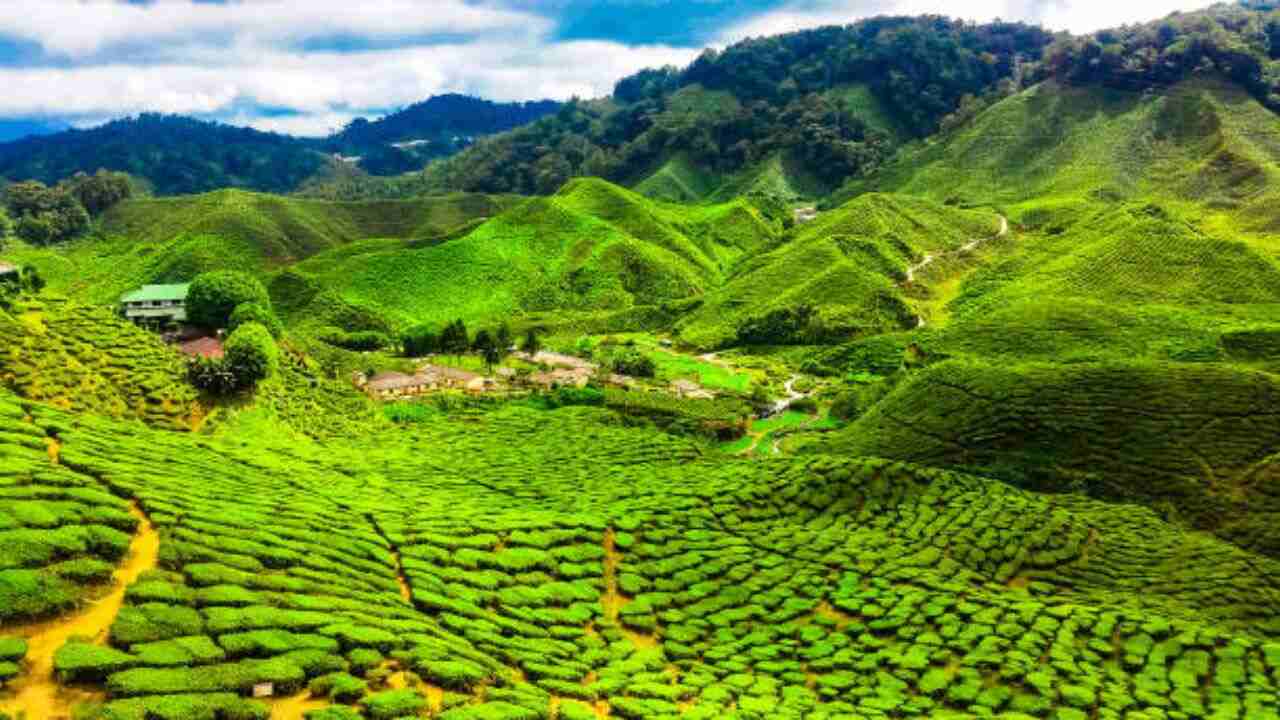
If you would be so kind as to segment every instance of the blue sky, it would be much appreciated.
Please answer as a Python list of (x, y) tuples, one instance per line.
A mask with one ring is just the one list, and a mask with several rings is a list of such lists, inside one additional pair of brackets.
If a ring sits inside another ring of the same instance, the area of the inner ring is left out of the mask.
[(616, 79), (648, 66), (689, 63), (706, 46), (721, 46), (743, 38), (856, 20), (870, 15), (937, 13), (977, 20), (1020, 19), (1078, 33), (1207, 5), (1207, 0), (763, 0), (27, 0), (0, 3), (0, 140), (40, 129), (90, 125), (145, 111), (180, 113), (308, 136), (323, 134), (359, 116), (375, 116), (441, 92), (463, 92), (505, 101), (607, 95)]

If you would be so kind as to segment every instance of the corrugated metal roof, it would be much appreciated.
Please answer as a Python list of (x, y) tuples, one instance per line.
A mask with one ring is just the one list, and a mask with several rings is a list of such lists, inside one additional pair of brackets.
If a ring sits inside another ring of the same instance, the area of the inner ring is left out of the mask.
[(127, 303), (134, 302), (145, 302), (162, 300), (177, 301), (185, 301), (189, 290), (190, 284), (173, 284), (169, 285), (146, 285), (139, 289), (127, 294), (121, 298), (121, 302)]
[(0, 261), (0, 275), (10, 274), (18, 272), (19, 268), (15, 265), (5, 262)]

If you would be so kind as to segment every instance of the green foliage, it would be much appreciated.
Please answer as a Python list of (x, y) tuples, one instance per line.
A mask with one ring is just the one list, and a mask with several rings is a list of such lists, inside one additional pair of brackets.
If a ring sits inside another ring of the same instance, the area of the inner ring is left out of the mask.
[[(920, 136), (929, 133), (969, 95), (982, 95), (1014, 75), (1017, 55), (1036, 58), (1053, 37), (1040, 28), (1002, 22), (976, 26), (934, 17), (920, 18), (875, 18), (844, 27), (832, 27), (743, 41), (721, 51), (707, 51), (686, 69), (650, 69), (618, 82), (612, 102), (569, 102), (552, 115), (522, 128), (484, 140), (460, 154), (428, 168), (429, 183), (446, 188), (548, 195), (574, 176), (598, 176), (621, 182), (646, 178), (640, 187), (658, 197), (683, 200), (706, 197), (716, 175), (731, 175), (783, 156), (823, 183), (834, 184), (877, 165), (893, 148), (898, 127)], [(863, 99), (832, 90), (852, 86), (868, 87), (874, 110)]]
[(230, 319), (237, 308), (248, 304), (270, 311), (270, 298), (261, 282), (249, 274), (233, 271), (215, 271), (199, 275), (191, 283), (185, 306), (188, 317), (191, 323), (217, 329), (228, 328)]
[(131, 668), (137, 664), (137, 658), (115, 649), (72, 640), (54, 652), (53, 668), (59, 679), (65, 683), (84, 682), (103, 682), (110, 674)]
[(1254, 7), (1241, 3), (1217, 5), (1202, 11), (1177, 15), (1146, 23), (1105, 30), (1086, 36), (1060, 38), (1046, 49), (1044, 59), (1045, 73), (1073, 83), (1097, 83), (1124, 89), (1165, 86), (1211, 69), (1247, 88), (1259, 101), (1280, 112), (1280, 79), (1273, 71), (1280, 35), (1273, 30), (1278, 26), (1275, 9), (1262, 2)]
[(33, 245), (41, 246), (64, 242), (79, 236), (88, 229), (90, 222), (88, 214), (72, 192), (62, 187), (50, 188), (37, 181), (25, 181), (8, 185), (4, 191), (4, 201), (10, 215), (17, 219), (14, 231), (18, 237)]
[(260, 324), (268, 330), (273, 338), (279, 339), (283, 335), (284, 329), (283, 325), (279, 319), (269, 307), (256, 302), (245, 302), (236, 306), (232, 312), (227, 322), (227, 331), (233, 333), (244, 324), (251, 322)]
[(78, 173), (60, 185), (74, 197), (91, 216), (97, 216), (119, 203), (130, 198), (134, 192), (132, 179), (125, 173), (111, 172), (101, 168), (94, 174)]
[(372, 331), (349, 332), (335, 328), (322, 333), (319, 337), (320, 340), (331, 345), (352, 351), (363, 352), (380, 350), (392, 346), (394, 341), (387, 333)]
[(241, 388), (249, 388), (273, 375), (279, 367), (279, 350), (269, 331), (257, 322), (248, 322), (229, 335), (224, 347), (225, 356), (223, 361), (227, 368), (236, 379), (237, 386)]
[(391, 690), (373, 694), (365, 698), (361, 702), (370, 720), (388, 720), (418, 714), (426, 705), (426, 699), (415, 690), (405, 689), (403, 690)]
[(650, 356), (634, 348), (624, 347), (612, 351), (599, 360), (612, 372), (633, 377), (646, 378), (653, 378), (656, 374), (656, 363)]

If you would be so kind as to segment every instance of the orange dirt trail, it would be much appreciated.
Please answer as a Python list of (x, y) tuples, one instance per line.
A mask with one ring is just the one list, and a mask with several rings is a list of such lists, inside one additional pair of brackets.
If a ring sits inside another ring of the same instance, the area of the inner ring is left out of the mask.
[(45, 720), (58, 720), (71, 717), (71, 709), (77, 703), (100, 699), (100, 694), (85, 691), (62, 688), (53, 677), (53, 655), (72, 636), (90, 637), (97, 643), (105, 642), (110, 627), (123, 604), (126, 588), (145, 571), (156, 567), (159, 553), (159, 536), (152, 524), (135, 502), (129, 509), (139, 523), (125, 562), (115, 573), (110, 593), (73, 614), (47, 622), (6, 630), (6, 634), (25, 637), (29, 645), (24, 674), (11, 684), (0, 698), (0, 710), (12, 714), (25, 712), (27, 717)]

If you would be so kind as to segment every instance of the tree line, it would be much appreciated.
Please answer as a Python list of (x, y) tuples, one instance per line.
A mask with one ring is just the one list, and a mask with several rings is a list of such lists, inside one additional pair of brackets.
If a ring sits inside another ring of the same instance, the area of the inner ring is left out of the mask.
[[(474, 147), (427, 170), (437, 189), (547, 194), (573, 176), (593, 175), (624, 183), (636, 181), (662, 159), (681, 152), (703, 168), (729, 173), (751, 165), (778, 152), (790, 153), (822, 180), (832, 185), (877, 166), (895, 149), (896, 139), (867, 125), (859, 113), (832, 99), (827, 91), (849, 84), (866, 85), (910, 138), (932, 134), (966, 100), (1014, 83), (1027, 63), (1034, 63), (1055, 37), (1038, 26), (999, 22), (981, 25), (929, 16), (914, 18), (875, 18), (848, 25), (746, 40), (721, 51), (708, 50), (684, 70), (671, 67), (645, 70), (618, 82), (610, 101), (569, 101), (554, 114), (523, 128), (480, 141)], [(730, 93), (738, 102), (735, 110), (680, 107), (679, 91), (692, 86)]]
[(1093, 83), (1134, 91), (1173, 84), (1195, 73), (1215, 72), (1244, 87), (1271, 110), (1280, 112), (1280, 5), (1272, 0), (1255, 1), (1232, 4), (1220, 4), (1194, 13), (1178, 13), (1157, 21), (1101, 31), (1085, 37), (1061, 36), (1046, 49), (1039, 77), (1052, 77), (1075, 84)]
[(26, 181), (8, 184), (3, 190), (3, 205), (5, 213), (0, 213), (0, 243), (10, 230), (18, 237), (31, 244), (41, 246), (64, 242), (82, 235), (90, 228), (91, 218), (101, 214), (114, 205), (133, 196), (133, 183), (126, 174), (101, 170), (92, 175), (80, 173), (51, 187), (39, 181)]

